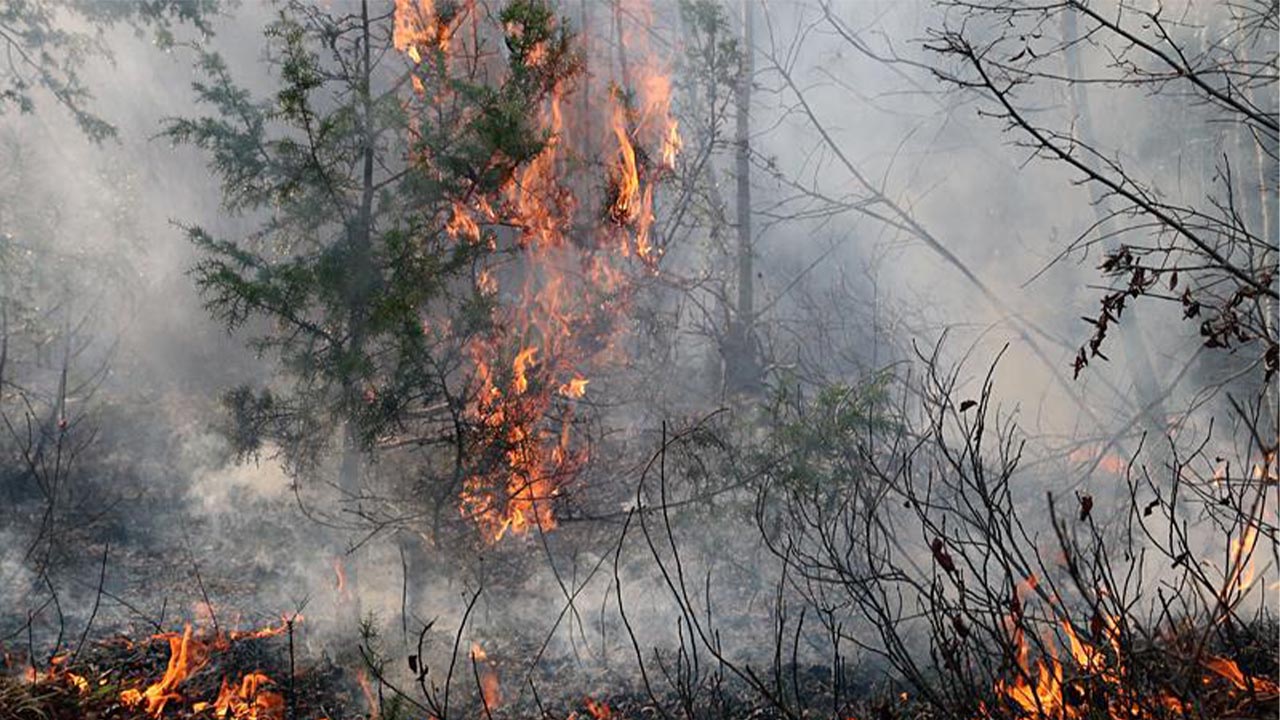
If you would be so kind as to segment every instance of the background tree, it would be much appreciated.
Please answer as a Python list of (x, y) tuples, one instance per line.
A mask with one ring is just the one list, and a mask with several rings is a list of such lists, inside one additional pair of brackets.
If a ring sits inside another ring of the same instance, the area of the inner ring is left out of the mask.
[[(92, 92), (83, 80), (82, 71), (85, 63), (111, 60), (111, 52), (103, 37), (108, 28), (124, 24), (139, 31), (146, 29), (154, 31), (158, 44), (172, 44), (172, 29), (177, 24), (189, 24), (205, 34), (210, 32), (209, 19), (219, 8), (219, 0), (162, 0), (142, 2), (76, 2), (72, 0), (6, 0), (0, 4), (0, 46), (5, 49), (6, 61), (0, 65), (0, 112), (14, 108), (23, 113), (33, 113), (39, 92), (46, 93), (71, 114), (83, 132), (96, 141), (114, 135), (115, 129), (109, 121), (97, 115), (90, 106)], [(78, 26), (87, 26), (88, 30), (71, 30)]]
[[(1100, 269), (1111, 285), (1102, 298), (1090, 340), (1075, 355), (1076, 376), (1094, 358), (1106, 358), (1104, 341), (1131, 304), (1144, 297), (1178, 303), (1184, 319), (1198, 323), (1203, 347), (1241, 353), (1265, 388), (1280, 365), (1274, 318), (1277, 293), (1275, 218), (1280, 117), (1276, 111), (1276, 3), (1263, 1), (1196, 10), (1175, 18), (1161, 8), (1146, 10), (1120, 2), (1112, 12), (1090, 3), (1068, 1), (1039, 7), (1005, 2), (954, 4), (956, 21), (939, 30), (931, 48), (952, 64), (938, 68), (939, 77), (955, 86), (975, 92), (991, 103), (983, 111), (1003, 123), (1016, 141), (1036, 158), (1065, 165), (1092, 189), (1100, 219), (1062, 251), (1062, 258), (1101, 249)], [(1107, 140), (1077, 130), (1075, 117), (1054, 123), (1029, 113), (1026, 102), (1052, 92), (1079, 98), (1083, 86), (1107, 89), (1111, 106), (1119, 108), (1137, 92), (1146, 93), (1141, 105), (1153, 111), (1140, 117), (1162, 118), (1159, 128), (1142, 124), (1113, 128)], [(1163, 154), (1152, 145), (1171, 119), (1204, 139), (1204, 163), (1193, 164), (1204, 173), (1175, 189), (1162, 180)], [(1111, 48), (1109, 62), (1082, 67), (1077, 55), (1088, 48)]]

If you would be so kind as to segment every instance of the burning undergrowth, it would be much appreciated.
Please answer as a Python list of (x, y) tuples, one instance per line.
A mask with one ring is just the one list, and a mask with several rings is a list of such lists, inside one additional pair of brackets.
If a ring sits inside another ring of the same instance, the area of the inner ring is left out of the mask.
[[(365, 718), (541, 718), (547, 720), (626, 720), (681, 713), (706, 718), (779, 718), (828, 717), (908, 720), (948, 717), (900, 681), (886, 681), (875, 667), (830, 666), (782, 661), (772, 691), (762, 692), (765, 676), (736, 677), (726, 662), (703, 683), (659, 689), (674, 671), (690, 679), (689, 657), (664, 666), (655, 647), (651, 680), (638, 678), (631, 666), (585, 672), (582, 662), (560, 657), (528, 665), (533, 649), (496, 640), (483, 645), (423, 629), (416, 653), (395, 657), (379, 655), (379, 639), (367, 634), (361, 646), (364, 664), (356, 669), (296, 656), (294, 644), (303, 622), (300, 616), (275, 626), (247, 632), (198, 630), (187, 624), (182, 631), (157, 633), (138, 642), (123, 636), (87, 641), (80, 649), (33, 662), (22, 652), (6, 652), (7, 674), (0, 679), (0, 716), (7, 720), (93, 718), (111, 719), (359, 720)], [(1239, 718), (1271, 718), (1279, 708), (1274, 621), (1236, 628), (1232, 646), (1204, 646), (1195, 628), (1148, 646), (1133, 645), (1134, 662), (1120, 652), (1114, 625), (1100, 629), (1097, 643), (1081, 639), (1067, 624), (1059, 637), (1042, 636), (1034, 651), (1024, 646), (1004, 677), (996, 678), (969, 717), (1020, 720)], [(435, 667), (420, 654), (431, 643), (439, 643)]]
[[(920, 382), (882, 376), (806, 398), (780, 396), (765, 413), (720, 414), (652, 436), (657, 448), (635, 472), (632, 495), (589, 520), (564, 513), (555, 527), (470, 545), (475, 557), (437, 557), (433, 570), (418, 576), (393, 558), (364, 562), (368, 618), (357, 638), (342, 625), (348, 558), (317, 555), (286, 574), (259, 576), (245, 535), (284, 522), (291, 508), (274, 495), (227, 494), (237, 511), (215, 525), (220, 542), (180, 545), (178, 597), (212, 597), (216, 615), (200, 600), (190, 626), (167, 619), (117, 637), (71, 620), (64, 638), (50, 638), (52, 605), (38, 612), (43, 640), (30, 642), (23, 626), (6, 633), (7, 672), (0, 698), (12, 717), (193, 718), (296, 720), (391, 718), (785, 718), (1071, 720), (1178, 720), (1273, 716), (1278, 709), (1273, 564), (1267, 561), (1276, 456), (1253, 448), (1253, 462), (1232, 463), (1200, 452), (1166, 467), (1182, 501), (1174, 504), (1154, 487), (1156, 466), (1115, 460), (1096, 448), (1064, 453), (1053, 473), (1102, 459), (1111, 472), (1104, 483), (1041, 496), (1036, 470), (1023, 468), (1016, 425), (998, 423), (994, 373), (971, 393), (928, 358)], [(308, 620), (291, 615), (243, 631), (233, 612), (291, 591), (305, 597)], [(141, 573), (149, 559), (112, 551), (99, 582), (105, 617), (143, 589), (117, 586), (119, 563)], [(286, 533), (265, 535), (266, 542), (306, 546)], [(409, 587), (430, 591), (413, 602), (402, 595)], [(242, 469), (224, 479), (229, 488), (242, 486)], [(303, 591), (278, 586), (311, 576)]]
[[(7, 634), (3, 708), (11, 717), (192, 718), (295, 720), (391, 718), (782, 718), (1082, 720), (1168, 720), (1273, 716), (1279, 707), (1275, 616), (1265, 601), (1273, 569), (1262, 554), (1275, 459), (1266, 454), (1242, 473), (1219, 461), (1200, 477), (1196, 458), (1180, 459), (1181, 493), (1205, 497), (1231, 531), (1158, 544), (1185, 509), (1156, 499), (1136, 462), (1111, 478), (1124, 492), (1084, 488), (1069, 501), (1015, 497), (1021, 469), (1012, 425), (984, 436), (996, 409), (990, 383), (965, 405), (951, 375), (931, 371), (910, 393), (883, 378), (802, 400), (781, 398), (766, 418), (716, 416), (663, 434), (619, 517), (580, 523), (570, 516), (555, 530), (474, 546), (484, 557), (437, 576), (411, 576), (402, 566), (376, 585), (395, 602), (375, 604), (358, 637), (341, 632), (342, 561), (311, 587), (307, 620), (292, 614), (245, 631), (230, 607), (260, 603), (268, 588), (218, 597), (249, 577), (235, 561), (191, 563), (185, 590), (229, 607), (216, 614), (199, 602), (192, 624), (165, 621), (118, 635), (73, 623), (64, 638), (24, 642), (24, 629)], [(112, 615), (122, 608), (111, 574), (104, 572), (99, 599)], [(241, 503), (246, 526), (279, 521), (274, 515)], [(412, 606), (396, 592), (410, 584), (435, 588)], [(1095, 458), (1066, 453), (1064, 469)], [(897, 393), (924, 405), (915, 416)], [(743, 439), (761, 421), (771, 432)]]
[(42, 660), (24, 652), (7, 652), (5, 658), (10, 673), (0, 688), (0, 716), (11, 718), (234, 718), (238, 720), (282, 720), (286, 718), (350, 718), (362, 701), (344, 690), (343, 672), (331, 664), (302, 660), (295, 652), (295, 635), (303, 617), (295, 615), (274, 626), (247, 631), (196, 628), (187, 623), (181, 631), (158, 632), (138, 640), (122, 635), (101, 639), (85, 639), (75, 648)]

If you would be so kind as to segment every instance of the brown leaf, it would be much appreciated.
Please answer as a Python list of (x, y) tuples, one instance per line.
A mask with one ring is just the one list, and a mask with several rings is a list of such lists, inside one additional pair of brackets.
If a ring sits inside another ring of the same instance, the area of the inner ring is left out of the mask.
[(1082, 522), (1088, 519), (1093, 508), (1094, 501), (1091, 495), (1087, 494), (1079, 495), (1080, 510), (1079, 515), (1079, 520)]
[(931, 548), (934, 559), (947, 573), (954, 574), (956, 570), (954, 561), (947, 551), (942, 539), (936, 537), (931, 544)]

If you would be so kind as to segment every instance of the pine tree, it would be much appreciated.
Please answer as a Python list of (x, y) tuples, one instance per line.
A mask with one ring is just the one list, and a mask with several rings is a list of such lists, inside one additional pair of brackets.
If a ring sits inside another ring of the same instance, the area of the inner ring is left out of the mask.
[[(495, 18), (451, 6), (429, 17), (373, 9), (366, 0), (353, 15), (289, 2), (266, 31), (268, 61), (281, 86), (270, 98), (257, 99), (236, 84), (225, 62), (214, 52), (201, 53), (199, 63), (206, 80), (196, 85), (197, 96), (213, 111), (204, 117), (173, 119), (165, 130), (170, 139), (206, 150), (222, 185), (224, 207), (252, 222), (251, 232), (225, 239), (197, 226), (186, 230), (203, 255), (192, 273), (211, 313), (231, 330), (251, 332), (253, 348), (278, 360), (284, 376), (269, 389), (237, 388), (227, 394), (234, 445), (243, 454), (276, 448), (297, 477), (325, 474), (324, 459), (339, 456), (336, 486), (356, 518), (365, 516), (362, 464), (392, 437), (463, 451), (458, 436), (462, 399), (450, 385), (464, 359), (461, 349), (466, 337), (483, 330), (490, 317), (469, 273), (495, 243), (453, 223), (455, 208), (494, 193), (549, 142), (534, 114), (550, 92), (579, 68), (566, 28), (540, 0), (513, 0)], [(450, 47), (451, 35), (464, 26), (476, 39), (466, 52)], [(459, 481), (456, 469), (444, 484), (451, 488)]]

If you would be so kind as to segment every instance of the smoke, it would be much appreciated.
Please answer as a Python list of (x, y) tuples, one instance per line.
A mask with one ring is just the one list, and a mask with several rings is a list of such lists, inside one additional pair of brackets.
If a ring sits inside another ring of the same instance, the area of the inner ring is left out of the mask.
[[(363, 609), (374, 614), (392, 641), (412, 645), (405, 611), (416, 627), (434, 619), (442, 651), (472, 592), (485, 588), (468, 633), (547, 639), (546, 654), (605, 669), (630, 657), (630, 640), (617, 615), (620, 583), (631, 631), (651, 644), (687, 644), (689, 629), (674, 622), (669, 587), (633, 526), (614, 573), (614, 544), (667, 412), (692, 418), (715, 409), (718, 392), (682, 393), (678, 383), (703, 384), (714, 350), (692, 309), (665, 329), (677, 338), (672, 363), (654, 362), (654, 386), (622, 388), (639, 361), (592, 383), (591, 394), (616, 389), (631, 403), (599, 409), (621, 459), (582, 480), (583, 503), (596, 502), (607, 521), (512, 539), (502, 547), (432, 545), (411, 533), (312, 522), (303, 512), (334, 497), (333, 487), (300, 486), (268, 448), (256, 458), (236, 458), (218, 431), (221, 392), (240, 384), (270, 385), (279, 370), (210, 318), (187, 273), (196, 256), (177, 225), (196, 225), (233, 236), (256, 219), (228, 215), (202, 154), (155, 139), (164, 118), (195, 114), (191, 53), (182, 47), (165, 50), (127, 32), (109, 31), (113, 61), (87, 70), (97, 112), (119, 128), (118, 139), (95, 146), (67, 118), (51, 110), (0, 117), (0, 131), (31, 180), (19, 190), (66, 261), (61, 312), (69, 323), (91, 317), (91, 348), (77, 360), (84, 373), (109, 366), (98, 397), (126, 408), (107, 418), (102, 440), (114, 444), (124, 541), (138, 547), (118, 555), (130, 572), (151, 573), (193, 608), (207, 591), (215, 604), (270, 615), (302, 608), (320, 639), (341, 634), (342, 568), (360, 570)], [(1096, 250), (1057, 259), (1061, 248), (1095, 222), (1089, 190), (1057, 164), (1027, 161), (1030, 151), (983, 117), (973, 96), (943, 89), (928, 69), (927, 30), (950, 20), (931, 4), (888, 2), (830, 3), (835, 24), (858, 34), (862, 51), (839, 34), (820, 4), (796, 1), (758, 7), (752, 153), (758, 307), (780, 374), (820, 363), (828, 381), (856, 383), (864, 374), (912, 360), (913, 342), (926, 352), (945, 337), (945, 362), (968, 361), (963, 391), (977, 391), (987, 364), (1008, 344), (996, 377), (999, 399), (1029, 432), (1047, 440), (1036, 451), (1054, 459), (1023, 492), (1038, 501), (1055, 473), (1074, 471), (1051, 452), (1084, 435), (1093, 440), (1127, 429), (1141, 398), (1164, 394), (1169, 408), (1186, 401), (1193, 391), (1175, 382), (1196, 328), (1179, 323), (1176, 309), (1142, 308), (1122, 323), (1131, 340), (1112, 348), (1111, 361), (1069, 383), (1071, 358), (1089, 334), (1079, 318), (1095, 313)], [(690, 578), (726, 580), (707, 593), (709, 605), (754, 617), (767, 617), (778, 574), (757, 564), (763, 553), (748, 503), (686, 518), (678, 533), (700, 547), (684, 558)], [(249, 2), (230, 9), (207, 42), (227, 59), (234, 75), (259, 94), (273, 89), (262, 64), (261, 30), (274, 14), (270, 6)], [(1121, 144), (1160, 124), (1165, 107), (1133, 93), (1100, 94), (1091, 113), (1126, 121), (1094, 124), (1106, 144)], [(32, 583), (13, 534), (0, 527), (0, 606), (17, 607)], [(1152, 165), (1159, 188), (1194, 198), (1204, 189), (1183, 178), (1180, 157)], [(890, 203), (915, 220), (984, 287), (896, 222), (884, 223), (862, 211), (893, 217)], [(690, 277), (727, 255), (676, 249), (663, 271)], [(713, 162), (720, 192), (731, 196), (732, 137), (724, 136)], [(1071, 126), (1075, 111), (1066, 97), (1027, 97), (1060, 125)], [(756, 628), (740, 624), (724, 629), (725, 647), (749, 650)], [(658, 32), (676, 32), (677, 7), (657, 2)], [(520, 554), (546, 557), (534, 570), (511, 567)], [(809, 215), (823, 197), (849, 207)], [(1127, 440), (1111, 451), (1123, 457), (1138, 447)], [(404, 547), (421, 548), (424, 559), (405, 558)], [(197, 567), (206, 587), (189, 582)], [(1106, 61), (1094, 50), (1085, 65)]]

